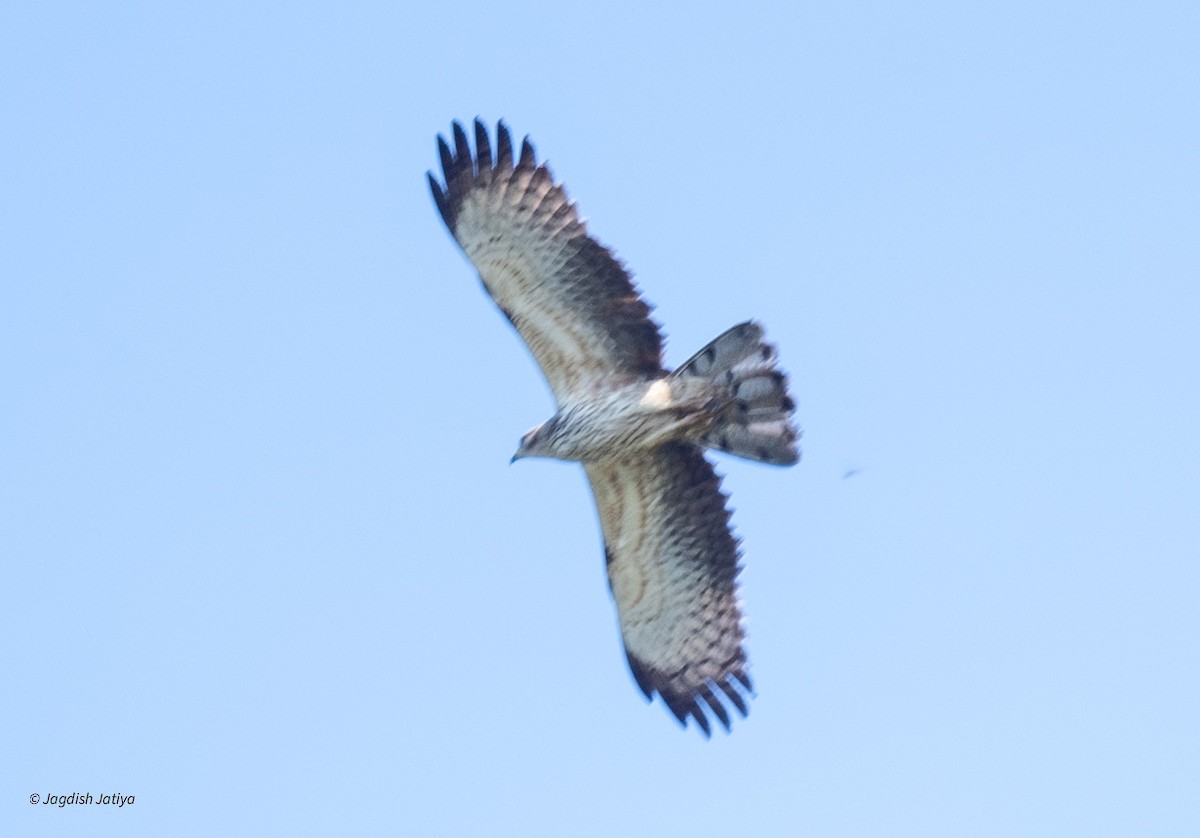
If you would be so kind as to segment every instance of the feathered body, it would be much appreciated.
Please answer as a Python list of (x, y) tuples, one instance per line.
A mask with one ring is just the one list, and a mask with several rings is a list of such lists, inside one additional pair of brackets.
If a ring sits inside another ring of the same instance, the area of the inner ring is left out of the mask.
[(494, 157), (486, 126), (476, 120), (474, 155), (461, 125), (453, 124), (454, 149), (438, 137), (445, 187), (430, 174), (430, 186), (443, 220), (477, 270), (486, 290), (525, 341), (549, 383), (559, 408), (553, 417), (524, 436), (514, 458), (540, 456), (582, 462), (591, 485), (604, 535), (606, 564), (631, 671), (647, 698), (658, 692), (681, 723), (691, 717), (708, 733), (707, 710), (729, 727), (727, 702), (744, 715), (750, 689), (736, 589), (739, 552), (717, 476), (702, 452), (706, 446), (770, 464), (793, 465), (799, 458), (786, 379), (758, 323), (733, 326), (672, 373), (663, 368), (661, 335), (623, 266), (592, 237), (546, 166), (538, 164), (527, 138), (516, 157), (507, 127), (500, 122)]
[(775, 349), (762, 341), (762, 330), (756, 323), (743, 323), (726, 332), (673, 373), (582, 393), (563, 405), (556, 415), (524, 436), (516, 457), (540, 456), (591, 463), (627, 459), (633, 451), (654, 449), (669, 441), (685, 441), (773, 464), (790, 465), (797, 461), (796, 435), (788, 417), (795, 407), (786, 392), (786, 377), (775, 368)]

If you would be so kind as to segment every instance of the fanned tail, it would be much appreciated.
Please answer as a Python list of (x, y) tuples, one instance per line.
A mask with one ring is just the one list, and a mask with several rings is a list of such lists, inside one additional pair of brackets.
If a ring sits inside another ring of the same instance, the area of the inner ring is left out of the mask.
[(796, 406), (787, 391), (787, 376), (776, 367), (777, 355), (774, 347), (763, 341), (763, 328), (752, 320), (733, 327), (707, 345), (672, 374), (673, 379), (695, 378), (704, 379), (726, 398), (726, 403), (720, 420), (697, 440), (703, 445), (753, 460), (776, 465), (792, 465), (799, 461), (798, 433), (790, 418)]

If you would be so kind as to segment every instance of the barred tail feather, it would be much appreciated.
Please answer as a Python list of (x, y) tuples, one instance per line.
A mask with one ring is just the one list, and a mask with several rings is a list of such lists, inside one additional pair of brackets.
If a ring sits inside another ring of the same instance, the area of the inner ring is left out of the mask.
[(763, 328), (755, 322), (746, 322), (732, 328), (715, 339), (673, 373), (672, 378), (704, 378), (724, 396), (725, 406), (720, 420), (698, 440), (703, 445), (753, 460), (778, 465), (793, 465), (800, 457), (796, 443), (799, 435), (790, 418), (796, 406), (787, 391), (787, 376), (776, 367), (777, 355), (773, 346), (763, 341)]

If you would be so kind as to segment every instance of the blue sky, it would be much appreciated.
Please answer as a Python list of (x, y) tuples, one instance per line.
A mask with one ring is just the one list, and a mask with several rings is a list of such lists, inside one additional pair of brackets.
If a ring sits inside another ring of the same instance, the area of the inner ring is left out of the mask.
[[(1185, 836), (1200, 828), (1200, 57), (1195, 3), (643, 4), (465, 4), (5, 4), (0, 13), (0, 543), (4, 569), (0, 598), (0, 832), (16, 835), (594, 835)], [(552, 412), (548, 390), (438, 220), (423, 175), (436, 164), (435, 134), (477, 115), (531, 136), (602, 239), (628, 263), (668, 334), (668, 362), (678, 363), (734, 322), (762, 319), (793, 378), (805, 460), (789, 471), (721, 458), (746, 556), (743, 586), (756, 697), (748, 718), (708, 741), (642, 700), (623, 660), (591, 499), (577, 466), (509, 459), (520, 435)], [(126, 808), (30, 806), (30, 794), (134, 794)]]

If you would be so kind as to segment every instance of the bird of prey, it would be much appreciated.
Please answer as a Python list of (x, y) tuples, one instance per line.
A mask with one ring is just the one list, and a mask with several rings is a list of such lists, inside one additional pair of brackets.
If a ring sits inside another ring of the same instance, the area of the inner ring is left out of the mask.
[(664, 369), (662, 336), (626, 270), (609, 249), (597, 242), (545, 164), (539, 164), (527, 137), (516, 154), (508, 127), (499, 122), (494, 149), (486, 125), (476, 119), (474, 155), (461, 123), (453, 122), (453, 149), (441, 135), (437, 139), (445, 184), (428, 174), (433, 197), (446, 226), (478, 272), (484, 288), (524, 341), (543, 372), (556, 401), (557, 413), (522, 437), (514, 458), (545, 457), (581, 462), (589, 480), (600, 519), (610, 589), (616, 603), (625, 651), (634, 679), (649, 700), (657, 693), (684, 727), (690, 717), (709, 736), (709, 712), (729, 730), (729, 704), (744, 716), (751, 691), (736, 585), (740, 554), (719, 480), (703, 451), (709, 447), (763, 463), (793, 466), (799, 459), (786, 376), (776, 366), (776, 354), (756, 322), (745, 322), (724, 332), (674, 371)]

